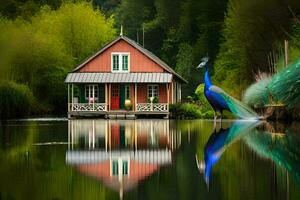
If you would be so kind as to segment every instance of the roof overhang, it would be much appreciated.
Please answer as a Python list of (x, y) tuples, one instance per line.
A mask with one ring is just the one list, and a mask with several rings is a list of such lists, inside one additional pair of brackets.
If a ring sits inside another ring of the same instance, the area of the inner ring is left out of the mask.
[(66, 78), (65, 81), (67, 83), (170, 83), (172, 80), (173, 75), (170, 73), (85, 73), (79, 72), (81, 73), (69, 73)]
[(102, 162), (108, 160), (113, 157), (127, 157), (131, 159), (140, 163), (153, 163), (161, 165), (166, 165), (171, 163), (172, 162), (172, 158), (171, 151), (169, 150), (142, 150), (132, 151), (134, 150), (128, 151), (110, 151), (108, 152), (103, 150), (91, 151), (85, 150), (87, 151), (81, 150), (82, 151), (77, 150), (73, 151), (68, 150), (66, 153), (66, 162), (69, 164), (75, 165), (84, 164), (90, 164)]

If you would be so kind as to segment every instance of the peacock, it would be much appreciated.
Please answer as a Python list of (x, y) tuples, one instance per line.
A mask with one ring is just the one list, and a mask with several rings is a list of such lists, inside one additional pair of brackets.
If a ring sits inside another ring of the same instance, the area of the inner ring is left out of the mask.
[(204, 178), (207, 185), (209, 186), (209, 181), (211, 174), (212, 169), (213, 167), (218, 161), (222, 155), (225, 150), (232, 144), (249, 133), (255, 128), (261, 124), (261, 121), (256, 121), (258, 120), (253, 121), (237, 120), (231, 125), (231, 127), (224, 129), (222, 128), (217, 131), (215, 127), (213, 131), (213, 132), (209, 138), (204, 148), (204, 165), (202, 166), (199, 164), (202, 163), (198, 161), (197, 154), (196, 157), (196, 162), (197, 166), (200, 171), (200, 173), (204, 172)]
[(218, 112), (220, 113), (220, 119), (222, 120), (223, 111), (226, 110), (230, 112), (240, 119), (261, 119), (255, 111), (254, 111), (246, 105), (228, 94), (220, 88), (212, 84), (209, 74), (208, 69), (208, 63), (209, 57), (205, 57), (201, 59), (201, 63), (199, 64), (197, 68), (201, 68), (205, 67), (204, 82), (205, 86), (204, 87), (204, 94), (214, 111), (214, 121), (216, 121)]

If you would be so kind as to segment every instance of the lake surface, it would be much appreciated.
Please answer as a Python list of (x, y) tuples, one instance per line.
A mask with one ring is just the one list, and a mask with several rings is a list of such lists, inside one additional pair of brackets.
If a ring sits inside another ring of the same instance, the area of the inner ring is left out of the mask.
[(13, 121), (0, 124), (0, 199), (88, 199), (173, 199), (265, 199), (300, 199), (300, 124), (294, 123), (288, 125), (260, 123), (252, 121), (237, 121), (229, 122), (217, 123), (215, 131), (213, 121), (194, 120), (190, 121), (148, 120), (72, 120), (66, 121), (53, 120)]

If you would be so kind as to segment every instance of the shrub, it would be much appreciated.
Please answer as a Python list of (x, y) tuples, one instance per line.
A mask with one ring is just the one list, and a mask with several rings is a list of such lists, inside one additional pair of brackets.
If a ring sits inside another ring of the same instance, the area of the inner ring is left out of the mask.
[(194, 100), (192, 96), (187, 96), (186, 99), (187, 102), (190, 103), (194, 103)]
[(204, 111), (201, 116), (201, 118), (206, 119), (213, 119), (214, 117), (214, 111), (212, 110), (207, 110), (209, 111)]
[(196, 98), (197, 101), (200, 106), (202, 111), (204, 112), (209, 111), (213, 110), (212, 109), (204, 94), (204, 84), (200, 84), (197, 88), (195, 92)]
[(26, 85), (20, 84), (15, 83), (10, 81), (4, 81), (0, 82), (0, 115), (1, 119), (16, 117), (27, 115), (29, 114), (33, 106), (34, 98), (31, 91)]
[(178, 104), (174, 104), (170, 105), (170, 116), (171, 118), (180, 119), (193, 119), (202, 118), (202, 114), (200, 110), (200, 107), (195, 104), (187, 103), (176, 103)]
[(200, 84), (196, 89), (194, 97), (190, 96), (188, 96), (186, 100), (188, 102), (184, 103), (181, 103), (170, 105), (170, 108), (171, 118), (180, 119), (195, 119), (197, 118), (210, 119), (214, 117), (214, 112), (211, 107), (204, 94), (204, 84)]

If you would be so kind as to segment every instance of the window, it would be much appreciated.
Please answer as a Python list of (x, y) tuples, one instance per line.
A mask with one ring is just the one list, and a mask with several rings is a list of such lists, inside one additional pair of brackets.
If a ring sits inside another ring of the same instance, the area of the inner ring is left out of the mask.
[(122, 55), (122, 70), (124, 71), (128, 71), (128, 55)]
[(159, 96), (158, 91), (158, 85), (148, 85), (148, 98), (155, 97), (153, 98), (158, 98), (158, 94)]
[(130, 63), (129, 65), (130, 56), (129, 53), (112, 53), (112, 72), (128, 72), (129, 70)]
[(113, 55), (113, 71), (119, 71), (119, 55)]
[(98, 85), (86, 85), (85, 88), (85, 96), (86, 100), (90, 101), (88, 102), (98, 100)]
[(128, 99), (130, 99), (130, 85), (125, 85), (125, 97), (126, 101)]
[(122, 170), (122, 174), (124, 175), (128, 175), (128, 161), (123, 161), (122, 165), (123, 163)]
[(129, 167), (130, 163), (129, 165), (129, 157), (128, 159), (124, 158), (114, 158), (111, 163), (111, 175), (114, 176), (128, 176), (130, 170)]
[(115, 175), (113, 176), (118, 175), (119, 172), (117, 171), (119, 170), (118, 167), (118, 161), (116, 160), (115, 159), (112, 163), (112, 175)]

